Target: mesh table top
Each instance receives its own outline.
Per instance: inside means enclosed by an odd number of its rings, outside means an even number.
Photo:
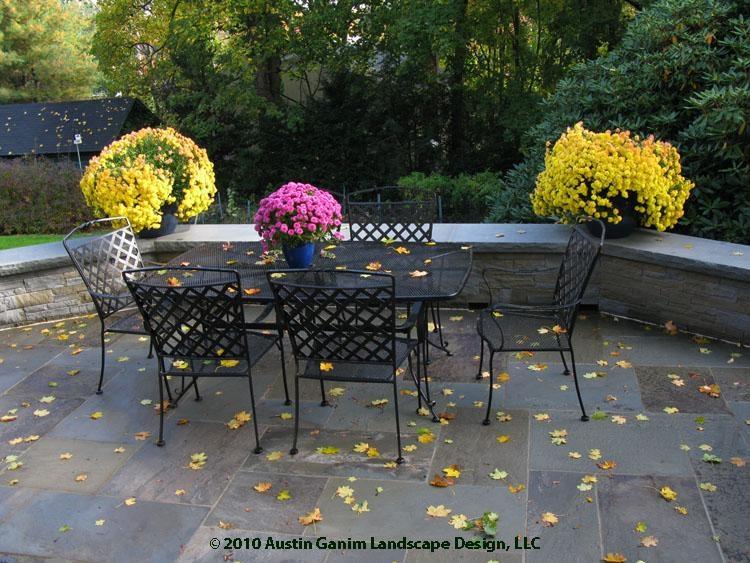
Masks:
[[[396,300],[403,302],[435,301],[446,300],[456,296],[463,288],[472,268],[472,253],[470,247],[444,243],[395,243],[387,245],[377,242],[346,241],[333,244],[321,244],[312,268],[325,269],[367,270],[392,274],[395,279]],[[230,243],[206,243],[191,249],[171,260],[168,265],[174,267],[180,266],[233,269],[239,273],[243,290],[243,299],[248,302],[259,303],[273,302],[273,296],[266,277],[267,272],[288,268],[283,256],[279,255],[274,259],[264,259],[260,242],[234,242]],[[415,276],[412,272],[427,272],[427,275]]]

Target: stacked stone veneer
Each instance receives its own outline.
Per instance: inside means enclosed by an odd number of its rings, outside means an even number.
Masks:
[[[643,231],[626,242],[608,241],[584,300],[586,304],[597,305],[602,311],[660,324],[670,320],[686,330],[750,345],[750,268],[747,264],[750,257],[749,247]],[[503,287],[494,295],[495,300],[529,303],[545,302],[552,293],[568,233],[565,227],[554,225],[526,225],[517,230],[527,234],[514,236],[514,225],[436,225],[435,240],[472,244],[474,248],[474,268],[464,289],[450,304],[458,306],[476,306],[488,303],[489,298],[481,273],[486,266],[497,266],[511,270],[536,270],[530,274],[520,275],[498,274],[492,285]],[[66,317],[94,311],[84,286],[61,248],[42,244],[48,250],[16,250],[12,256],[0,251],[0,327]],[[181,233],[151,242],[143,241],[142,251],[161,261],[204,241],[253,239],[254,235],[248,226],[196,225]],[[500,228],[509,234],[500,240],[496,238]],[[696,246],[694,255],[681,248]]]

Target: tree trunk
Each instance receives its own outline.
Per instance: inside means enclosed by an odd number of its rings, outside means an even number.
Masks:
[[[467,56],[467,39],[466,19],[468,4],[468,0],[455,0],[456,13],[454,39],[454,50],[449,65],[449,115],[448,138],[448,151],[447,158],[449,171],[454,174],[461,172],[464,167],[465,155],[465,123],[464,76],[465,64]]]

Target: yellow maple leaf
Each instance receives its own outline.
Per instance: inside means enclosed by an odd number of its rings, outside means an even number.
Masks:
[[[183,489],[176,489],[174,493],[177,496],[184,496],[186,493],[187,492]]]
[[[136,504],[136,502],[137,502],[135,497],[131,497],[126,499],[125,498],[124,504],[127,506],[132,506]]]
[[[544,527],[552,527],[557,524],[559,519],[554,513],[548,512],[544,512],[541,516],[541,521]]]
[[[446,467],[442,470],[446,477],[453,478],[459,478],[461,474],[459,467],[455,464]]]
[[[101,419],[103,416],[103,412],[99,411],[96,411],[92,413],[91,412],[90,417],[91,419],[96,420]]]
[[[426,277],[424,276],[430,275],[428,271],[415,270],[409,273],[410,277],[415,278]]]
[[[450,525],[454,527],[454,529],[461,530],[468,526],[468,517],[462,513],[457,515],[453,515],[449,521]]]
[[[406,247],[400,246],[396,248],[395,247],[395,252],[406,255],[410,254],[410,252]]]
[[[502,444],[503,443],[507,443],[509,440],[510,442],[510,437],[507,435],[501,435],[496,438],[496,440],[497,442]]]
[[[426,512],[428,516],[436,518],[441,518],[446,517],[453,511],[441,504],[436,506],[431,505],[427,507]]]
[[[338,453],[339,453],[340,449],[337,447],[330,446],[327,446],[323,447],[319,447],[316,449],[317,453],[323,454],[326,455],[334,455]]]
[[[658,545],[659,541],[655,536],[649,535],[650,536],[646,536],[641,539],[640,545],[644,547],[655,547]]]
[[[277,500],[282,501],[290,500],[292,497],[289,491],[285,489],[284,489],[279,492],[277,496]]]
[[[434,434],[430,432],[426,433],[423,433],[418,436],[418,440],[419,442],[424,444],[433,442],[435,438]]]
[[[87,475],[85,474],[80,474],[75,477],[75,481],[78,482],[83,482],[87,480]]]
[[[179,279],[175,277],[170,277],[168,278],[167,278],[166,282],[169,287],[177,287],[181,286],[181,283]]]
[[[197,470],[201,469],[207,462],[207,455],[203,452],[195,453],[191,454],[190,461],[188,464],[189,469]]]
[[[68,460],[72,459],[73,455],[71,452],[60,453],[59,458],[61,460]]]
[[[381,263],[377,261],[373,261],[373,262],[368,263],[365,268],[369,271],[377,271],[381,269],[382,268],[382,264]]]
[[[220,366],[223,367],[232,368],[230,367],[235,367],[240,364],[240,360],[236,359],[224,359],[220,360]]]
[[[521,492],[525,490],[525,485],[523,484],[519,484],[515,486],[511,485],[508,485],[508,489],[512,494],[516,494]]]
[[[627,563],[627,558],[623,554],[615,552],[608,552],[602,559],[602,563]]]
[[[677,497],[677,493],[672,489],[668,486],[664,486],[660,488],[659,492],[662,497],[663,498],[668,501],[674,501]]]
[[[333,370],[334,369],[334,365],[330,362],[320,362],[319,367],[320,371],[325,372],[329,372]]]
[[[266,455],[266,459],[269,461],[275,461],[279,460],[283,457],[283,453],[280,451],[275,451],[271,452]]]

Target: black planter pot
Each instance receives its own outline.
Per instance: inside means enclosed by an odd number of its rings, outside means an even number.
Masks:
[[[622,219],[619,223],[613,223],[605,222],[605,239],[613,239],[624,238],[630,235],[638,225],[635,209],[635,202],[619,197],[614,199],[614,204],[620,211]],[[590,221],[586,223],[589,232],[596,237],[601,237],[601,224],[597,221]]]
[[[178,219],[173,213],[165,211],[162,216],[162,220],[160,226],[154,229],[144,229],[139,234],[140,238],[151,239],[156,238],[170,234],[175,231],[178,224]]]

